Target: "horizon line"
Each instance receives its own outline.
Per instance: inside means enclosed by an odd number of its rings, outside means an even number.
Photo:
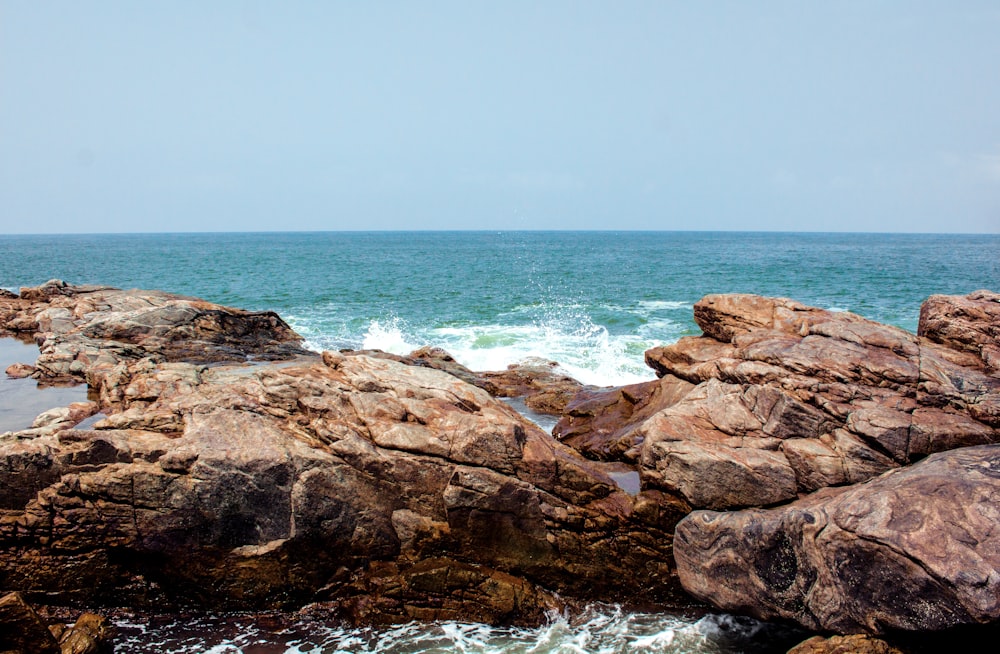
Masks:
[[[604,229],[600,228],[580,229],[463,229],[316,229],[232,230],[164,231],[82,232],[29,232],[0,234],[0,238],[10,237],[119,236],[179,236],[188,235],[320,234],[424,234],[465,233],[474,234],[535,233],[544,234],[567,233],[622,233],[645,234],[684,233],[695,234],[792,234],[815,235],[901,235],[924,236],[1000,236],[1000,231],[990,232],[921,232],[915,231],[895,232],[891,231],[801,230],[761,229],[757,230],[707,229]]]

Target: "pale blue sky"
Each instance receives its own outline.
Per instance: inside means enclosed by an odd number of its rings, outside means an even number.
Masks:
[[[388,229],[620,229],[1000,232],[1000,2],[581,2],[20,2],[0,0],[0,233]]]

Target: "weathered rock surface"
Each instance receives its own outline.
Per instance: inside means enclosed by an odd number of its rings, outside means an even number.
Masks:
[[[815,636],[792,648],[787,654],[905,654],[901,650],[880,639],[865,634],[855,634],[846,636],[835,636],[827,638],[820,636]]]
[[[673,406],[687,395],[695,386],[691,383],[669,375],[659,380],[613,388],[580,390],[567,402],[562,417],[553,430],[553,435],[589,458],[608,461],[615,460],[637,464],[641,453],[642,437],[637,434],[637,428],[646,420],[661,411]]]
[[[983,290],[962,297],[936,295],[929,298],[921,307],[918,335],[955,351],[970,353],[979,359],[983,370],[994,376],[1000,374],[1000,294]],[[965,364],[976,366],[974,361]]]
[[[445,351],[439,348],[423,347],[408,355],[417,362],[449,373],[483,389],[495,397],[514,398],[523,398],[528,407],[538,413],[552,415],[563,415],[567,405],[585,386],[559,370],[557,362],[540,359],[531,359],[510,365],[503,371],[474,372],[458,363]]]
[[[48,625],[23,598],[19,593],[13,592],[0,597],[0,652],[7,654],[95,654],[111,651],[112,629],[105,617],[90,613],[82,613],[70,628],[60,623]]]
[[[822,491],[781,508],[730,512],[695,511],[677,526],[674,552],[681,581],[689,592],[724,609],[746,613],[764,619],[791,619],[812,630],[880,634],[892,631],[935,631],[962,624],[986,624],[1000,618],[1000,445],[986,445],[936,454],[908,468],[891,471],[863,485]]]
[[[617,429],[599,427],[555,430],[595,458],[639,459],[643,487],[673,494],[697,508],[723,509],[779,504],[821,488],[857,483],[939,451],[1000,441],[1000,378],[988,373],[991,348],[997,347],[996,295],[982,292],[962,298],[935,297],[924,311],[923,338],[854,315],[811,308],[790,300],[740,295],[708,296],[695,305],[695,316],[705,335],[647,351],[646,360],[666,382],[661,393],[671,400],[639,401],[630,409],[633,416],[621,425],[614,410],[607,415]],[[692,384],[692,389],[676,393],[678,379]],[[572,425],[573,403],[566,424]],[[948,327],[954,315],[960,325]]]
[[[589,461],[478,388],[444,372],[386,358],[329,352],[279,362],[218,364],[223,355],[231,360],[298,355],[298,338],[272,314],[247,314],[175,296],[51,285],[23,293],[10,322],[37,325],[43,346],[38,369],[85,378],[100,397],[96,404],[42,418],[38,427],[0,438],[0,589],[16,589],[47,603],[265,608],[327,602],[361,622],[460,617],[496,622],[535,621],[569,597],[650,602],[677,602],[679,590],[670,561],[671,532],[683,513],[675,500],[658,492],[623,491],[617,479],[622,466]],[[218,327],[237,317],[258,326],[236,329],[239,340]],[[75,420],[98,409],[103,417],[86,429]]]
[[[19,593],[8,593],[0,597],[0,652],[10,651],[25,654],[46,654],[60,652],[59,643],[31,606],[27,604]]]
[[[0,298],[0,323],[6,331],[33,334],[41,352],[31,376],[46,381],[88,381],[85,374],[107,370],[122,361],[150,358],[156,361],[183,361],[195,363],[210,363],[255,360],[278,360],[311,354],[300,346],[301,340],[274,312],[250,312],[159,291],[127,291],[101,286],[73,286],[59,280],[53,280],[40,287],[22,289],[18,298]]]

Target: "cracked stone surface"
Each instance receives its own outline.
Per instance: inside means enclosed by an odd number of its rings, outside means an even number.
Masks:
[[[847,313],[811,308],[787,299],[740,295],[708,295],[693,307],[704,336],[684,338],[674,344],[649,350],[645,358],[662,379],[629,387],[577,393],[553,433],[591,458],[637,464],[644,489],[660,489],[695,508],[726,509],[781,504],[822,488],[863,482],[888,470],[913,463],[934,452],[1000,441],[1000,376],[992,362],[1000,329],[1000,295],[982,291],[963,297],[934,296],[922,308],[921,337]]]
[[[828,489],[778,509],[725,512],[695,511],[677,526],[674,551],[681,581],[688,592],[721,608],[767,619],[792,620],[812,630],[880,634],[896,631],[935,631],[961,624],[986,624],[1000,619],[1000,465],[1000,445],[986,445],[935,454],[910,467],[889,472],[865,484],[839,489]]]
[[[430,367],[359,353],[300,353],[297,337],[276,318],[145,291],[134,293],[53,283],[1,301],[8,329],[34,330],[42,348],[38,373],[86,378],[99,400],[37,421],[37,428],[0,436],[0,589],[19,590],[34,601],[64,604],[231,608],[295,607],[319,602],[358,622],[453,618],[500,622],[541,622],[546,612],[576,598],[658,603],[684,601],[671,562],[672,529],[683,513],[674,499],[657,492],[624,491],[617,481],[631,468],[586,459],[474,385]],[[82,429],[78,421],[94,413],[97,421]]]

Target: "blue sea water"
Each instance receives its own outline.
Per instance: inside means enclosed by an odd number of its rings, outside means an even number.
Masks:
[[[1000,289],[1000,235],[977,235],[643,232],[329,232],[323,233],[153,234],[36,236],[0,236],[0,287],[35,285],[52,278],[133,288],[158,288],[250,309],[271,309],[280,313],[315,349],[374,347],[402,354],[426,344],[447,348],[460,362],[479,370],[498,369],[529,356],[555,360],[582,382],[619,385],[652,377],[642,358],[647,348],[700,332],[692,320],[692,304],[707,293],[742,292],[789,297],[814,306],[846,310],[914,331],[921,302],[932,293],[963,294],[981,288]]]
[[[1000,291],[1000,235],[963,235],[637,232],[353,232],[345,233],[145,234],[118,235],[0,236],[0,287],[15,289],[59,277],[69,282],[167,290],[249,309],[278,311],[315,349],[375,347],[402,354],[424,345],[441,346],[473,370],[499,369],[528,357],[550,358],[583,382],[605,385],[628,383],[654,377],[642,361],[645,349],[700,332],[692,318],[692,305],[707,293],[741,292],[790,297],[813,306],[845,310],[915,332],[921,302],[932,294],[964,294],[982,288]],[[204,616],[195,620],[141,616],[119,620],[118,652],[468,652],[719,652],[784,651],[789,645],[769,627],[723,615],[692,619],[676,615],[627,613],[615,607],[593,607],[582,615],[558,617],[538,630],[502,629],[459,623],[358,630],[284,618],[277,627],[248,617]]]

